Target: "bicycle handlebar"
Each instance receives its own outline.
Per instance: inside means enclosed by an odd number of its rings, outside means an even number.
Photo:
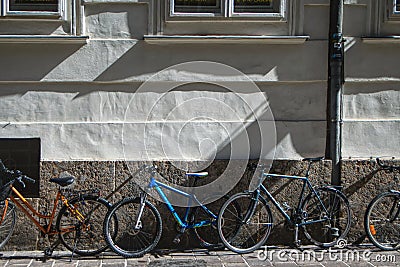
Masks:
[[[1,160],[0,161],[0,167],[2,170],[4,172],[9,175],[13,179],[8,183],[13,183],[14,181],[18,181],[25,189],[25,183],[21,180],[23,180],[27,181],[31,183],[33,183],[37,182],[33,179],[23,174],[21,171],[17,170],[10,170],[6,167],[5,166]]]
[[[377,164],[383,169],[391,171],[398,170],[400,170],[400,166],[391,165],[383,164],[379,157],[377,157],[376,160]]]

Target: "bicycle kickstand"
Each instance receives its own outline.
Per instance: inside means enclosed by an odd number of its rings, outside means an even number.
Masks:
[[[295,224],[294,232],[295,231],[294,245],[296,248],[300,248],[301,243],[301,239],[300,241],[298,237],[299,232],[299,228],[298,224]]]
[[[75,251],[78,243],[80,239],[80,233],[81,235],[79,228],[76,232],[74,239],[74,245],[73,249],[71,253],[70,262],[72,262]]]

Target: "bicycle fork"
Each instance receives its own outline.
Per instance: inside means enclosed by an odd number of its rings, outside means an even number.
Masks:
[[[143,213],[145,205],[146,200],[147,198],[147,194],[143,193],[140,196],[140,207],[139,212],[137,216],[135,221],[136,221],[134,228],[134,230],[138,230],[141,229],[142,225],[141,221],[141,217]]]
[[[243,218],[242,223],[244,224],[248,224],[254,214],[255,211],[259,200],[260,195],[260,191],[258,190],[256,190],[253,195],[250,203],[246,213],[244,217]]]
[[[391,224],[392,223],[398,218],[400,211],[399,199],[398,198],[393,202],[390,212],[389,210],[388,219]],[[395,210],[396,208],[396,212]],[[394,217],[393,215],[394,213]]]

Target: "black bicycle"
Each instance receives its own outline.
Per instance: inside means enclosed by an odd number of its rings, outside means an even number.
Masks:
[[[283,216],[286,220],[287,225],[294,229],[295,234],[294,241],[296,246],[300,246],[300,241],[298,237],[299,228],[302,229],[307,239],[319,246],[324,247],[328,247],[336,245],[338,241],[344,238],[349,231],[351,223],[351,212],[349,202],[345,196],[339,190],[332,186],[327,186],[316,189],[312,186],[308,178],[311,166],[315,162],[320,161],[324,158],[309,158],[303,160],[309,162],[305,177],[297,176],[291,176],[265,173],[265,169],[260,165],[259,183],[256,190],[235,194],[221,207],[217,222],[218,232],[222,241],[227,248],[237,253],[249,253],[261,247],[266,241],[273,225],[273,219],[269,204],[272,203]],[[303,186],[299,198],[298,204],[296,208],[289,207],[286,203],[279,203],[262,183],[264,179],[270,177],[299,180],[303,182]],[[309,194],[304,197],[306,189],[308,188]]]
[[[400,192],[395,190],[389,190],[378,195],[370,202],[366,211],[364,219],[364,225],[366,233],[370,241],[377,247],[383,250],[396,250],[400,248]],[[385,164],[378,158],[376,160],[378,165],[384,170],[391,172],[400,171],[400,166],[389,165]],[[397,178],[395,174],[395,181]]]

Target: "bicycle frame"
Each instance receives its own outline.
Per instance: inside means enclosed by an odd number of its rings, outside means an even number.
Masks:
[[[206,213],[216,220],[218,216],[213,213],[197,199],[195,195],[187,193],[172,187],[163,183],[157,181],[155,178],[151,177],[148,186],[149,190],[154,188],[162,199],[173,216],[178,223],[180,227],[185,228],[194,228],[209,225],[213,222],[209,220],[205,220],[198,222],[192,224],[188,223],[191,209],[191,204],[194,202],[198,204]],[[183,219],[179,216],[163,191],[162,188],[164,188],[168,190],[176,193],[183,196],[188,199],[188,205],[185,211],[185,215],[184,215]]]
[[[394,222],[398,217],[400,213],[400,207],[398,202],[396,201],[394,201],[391,208],[389,212],[389,216],[388,218],[390,223]],[[389,190],[389,192],[395,193],[399,195],[400,197],[400,192],[396,190]],[[394,213],[395,209],[397,209],[393,217],[392,214]]]
[[[275,174],[269,174],[262,172],[262,178],[264,177],[268,178],[272,177],[284,179],[301,180],[303,184],[296,210],[296,212],[300,212],[301,203],[302,203],[304,199],[304,194],[307,187],[312,193],[314,193],[326,213],[328,212],[325,206],[321,200],[319,196],[307,177],[298,176],[294,176]],[[292,224],[296,224],[294,223],[291,218],[280,204],[272,195],[261,182],[257,191],[257,199],[260,193],[264,193],[267,197],[269,201],[271,201],[278,210],[287,221]],[[328,218],[324,219],[314,220],[297,224],[297,226],[301,226],[311,224],[322,222],[328,220]]]
[[[37,211],[26,199],[16,188],[10,185],[12,191],[15,195],[15,197],[11,194],[9,198],[12,202],[16,204],[16,206],[20,208],[25,215],[37,226],[43,234],[51,235],[55,235],[61,233],[58,231],[54,230],[53,231],[51,227],[53,224],[58,204],[60,200],[64,203],[73,214],[83,223],[84,216],[78,211],[70,206],[67,199],[63,195],[59,189],[56,196],[54,201],[54,205],[52,211],[49,215],[43,214]],[[46,228],[40,224],[39,220],[34,217],[35,215],[41,219],[48,219],[49,221],[47,228]],[[6,200],[7,207],[5,208],[3,213],[1,223],[3,220],[8,208],[8,200]],[[61,232],[75,231],[73,227],[69,227],[71,228],[62,229]]]

